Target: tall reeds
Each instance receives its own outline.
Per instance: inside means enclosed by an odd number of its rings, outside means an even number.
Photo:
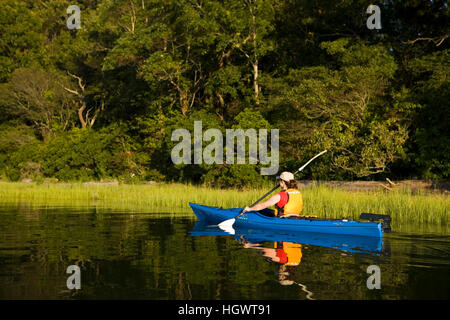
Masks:
[[[182,213],[186,214],[190,211],[189,202],[228,208],[242,207],[251,204],[268,190],[260,188],[250,189],[245,191],[230,189],[225,190],[179,184],[131,185],[71,184],[38,184],[8,183],[0,182],[0,203],[15,203],[22,202],[36,205],[57,206],[91,206],[140,212],[159,212]],[[322,186],[313,186],[302,190],[304,202],[304,214],[314,215],[330,218],[340,218],[344,217],[357,219],[362,212],[389,214],[396,223],[410,222],[440,224],[449,224],[450,220],[449,212],[450,206],[449,196],[442,194],[413,193],[407,190],[403,190],[388,192],[360,191],[356,192]]]

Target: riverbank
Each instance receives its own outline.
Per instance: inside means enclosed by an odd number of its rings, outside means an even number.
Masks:
[[[298,185],[300,189],[315,187],[319,185],[348,191],[387,191],[398,190],[416,193],[439,193],[448,194],[450,191],[450,181],[442,181],[411,180],[391,181],[390,179],[386,179],[386,181],[325,181],[299,180]],[[110,180],[92,181],[79,183],[79,184],[91,186],[112,186],[122,184],[115,180]],[[17,183],[28,184],[53,184],[64,185],[68,183],[59,183],[57,178],[47,178],[40,182],[33,181],[30,179],[25,179]],[[164,185],[166,183],[160,183],[153,181],[142,182],[141,185],[155,185],[160,184]],[[265,186],[270,189],[271,186]]]
[[[332,188],[336,188],[347,191],[388,191],[397,190],[415,193],[439,193],[448,194],[450,190],[450,182],[446,181],[442,182],[435,181],[415,180],[411,180],[391,181],[390,179],[386,179],[386,181],[326,181],[320,182],[303,180],[305,181],[299,181],[299,187],[301,188],[310,187],[318,185],[323,185]]]
[[[73,206],[93,207],[140,212],[162,212],[191,214],[189,202],[228,208],[233,207],[241,207],[251,204],[267,191],[267,187],[250,189],[244,191],[231,189],[224,190],[181,184],[149,184],[133,185],[110,183],[47,183],[41,184],[0,182],[0,203],[18,203],[37,206]],[[322,184],[312,183],[302,188],[305,214],[314,214],[320,217],[335,218],[345,217],[355,219],[363,212],[390,214],[394,222],[409,222],[443,224],[449,224],[450,201],[447,193],[431,193],[418,190],[394,189],[388,192],[382,188],[375,190],[365,190],[351,191]]]

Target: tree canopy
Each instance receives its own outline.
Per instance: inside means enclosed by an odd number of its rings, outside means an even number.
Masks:
[[[302,178],[325,179],[378,179],[387,176],[394,178],[448,179],[450,171],[449,98],[449,14],[447,1],[385,1],[379,4],[382,29],[368,29],[367,1],[357,0],[309,1],[303,0],[79,0],[81,29],[69,29],[67,8],[75,3],[67,0],[32,1],[5,0],[0,2],[0,176],[9,180],[55,178],[63,180],[80,180],[118,178],[124,181],[160,180],[202,183],[218,186],[246,185],[263,181],[258,164],[232,165],[228,164],[174,165],[171,160],[171,133],[177,128],[193,128],[194,121],[202,121],[204,129],[215,128],[224,132],[229,128],[280,129],[280,170],[293,170],[324,148],[329,150],[322,160],[302,172]]]

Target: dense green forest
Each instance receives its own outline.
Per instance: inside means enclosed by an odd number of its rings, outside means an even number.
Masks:
[[[450,96],[449,15],[447,1],[413,0],[375,2],[380,9],[381,28],[369,29],[366,22],[372,15],[366,11],[371,2],[358,0],[84,0],[0,0],[0,174],[2,179],[12,180],[56,178],[61,181],[80,181],[115,178],[127,183],[150,180],[201,183],[216,186],[241,186],[271,178],[259,175],[260,164],[187,164],[173,165],[170,152],[177,142],[170,140],[174,128],[192,129],[195,121],[201,120],[204,128],[279,129],[280,170],[294,170],[315,154],[325,149],[330,151],[303,172],[301,178],[339,180],[395,178],[448,179],[450,172],[449,100]],[[73,30],[68,27],[72,13],[66,11],[71,4],[80,7],[81,26]]]

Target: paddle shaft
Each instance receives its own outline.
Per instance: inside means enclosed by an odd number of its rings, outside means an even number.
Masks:
[[[320,156],[327,152],[327,150],[325,150],[316,155],[312,158],[306,163],[295,172],[294,175],[301,171],[310,163],[315,159]]]
[[[323,154],[327,152],[327,150],[324,150],[312,158],[295,172],[294,175],[301,171],[310,163],[315,159]],[[254,203],[249,207],[251,207],[255,206],[257,204],[267,196],[280,187],[278,183],[276,186],[264,195]],[[244,213],[243,210],[233,219],[237,219],[238,218]]]
[[[254,203],[249,207],[251,207],[257,204],[262,200],[268,195],[274,191],[278,188],[280,187],[278,183],[276,186],[264,195]]]

